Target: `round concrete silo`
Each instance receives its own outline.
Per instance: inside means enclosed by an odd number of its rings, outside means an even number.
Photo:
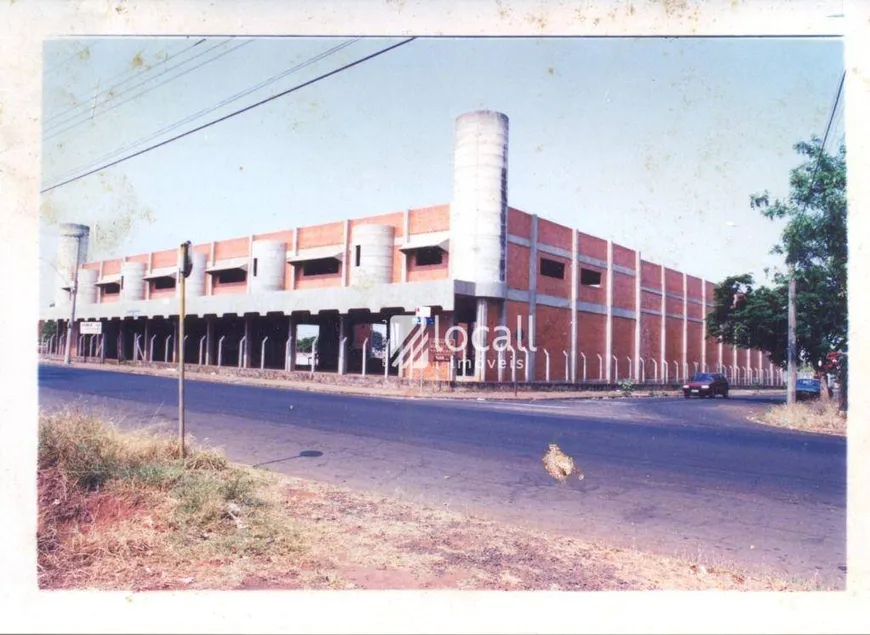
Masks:
[[[450,209],[450,264],[452,278],[476,283],[478,296],[503,297],[505,292],[508,146],[509,121],[507,116],[497,112],[484,110],[463,114],[456,119],[455,130],[453,198]]]
[[[144,293],[145,285],[144,276],[146,272],[146,263],[142,262],[127,261],[122,263],[121,268],[122,284],[121,295],[121,299],[127,301],[136,301],[144,299]]]
[[[208,256],[204,253],[190,251],[190,255],[192,263],[192,267],[191,272],[185,282],[185,292],[187,297],[198,296],[204,295],[206,284],[206,269]],[[180,293],[180,285],[176,285],[177,293]]]
[[[249,272],[250,280],[250,289],[252,293],[268,291],[276,291],[283,290],[286,259],[286,242],[272,240],[255,240],[252,245],[252,258]]]
[[[97,294],[97,288],[96,283],[99,276],[99,271],[94,269],[82,269],[79,271],[78,282],[77,303],[81,305],[96,304]]]
[[[393,225],[369,224],[354,226],[350,256],[351,260],[351,284],[356,285],[378,283],[390,283],[392,279],[395,231]]]
[[[76,269],[87,261],[87,257],[89,242],[89,226],[71,223],[60,224],[56,268],[60,276],[56,296],[56,305],[66,304],[70,303],[70,293]]]

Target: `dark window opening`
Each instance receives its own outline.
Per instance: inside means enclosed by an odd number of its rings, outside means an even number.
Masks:
[[[121,287],[119,283],[112,283],[103,285],[103,295],[115,295],[120,293]]]
[[[565,263],[556,261],[545,258],[541,258],[540,263],[540,274],[544,276],[559,279],[564,279],[565,275]]]
[[[422,266],[439,265],[443,263],[443,250],[439,247],[425,247],[416,251],[415,261],[417,266]]]
[[[355,266],[358,267],[360,266],[361,256],[361,246],[356,244],[355,249]]]
[[[154,290],[174,289],[176,286],[176,278],[172,276],[166,276],[162,277],[156,278],[152,281]]]
[[[302,265],[302,272],[304,276],[313,276],[335,274],[339,273],[340,269],[340,261],[334,258],[324,258],[315,260],[305,261]]]
[[[218,284],[242,283],[246,281],[247,277],[247,272],[242,269],[235,268],[235,269],[222,270],[213,275],[215,280]]]
[[[580,280],[582,285],[587,286],[600,287],[602,275],[601,272],[581,268]]]
[[[119,289],[123,289],[124,287],[124,276],[121,276],[120,278]]]
[[[257,276],[258,266],[258,258],[253,258],[253,276],[255,277]]]

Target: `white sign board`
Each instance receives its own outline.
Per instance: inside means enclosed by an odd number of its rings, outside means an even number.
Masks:
[[[427,306],[419,306],[415,308],[415,317],[420,318],[431,318],[431,307]]]
[[[80,334],[85,335],[96,335],[102,333],[102,322],[81,322],[79,330]]]

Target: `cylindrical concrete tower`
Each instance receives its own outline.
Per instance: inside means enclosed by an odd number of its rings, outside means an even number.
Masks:
[[[363,285],[377,283],[390,283],[392,279],[395,227],[391,225],[367,224],[354,226],[350,256],[351,280],[351,285]]]
[[[79,272],[77,302],[80,305],[87,305],[96,303],[97,293],[96,283],[99,275],[99,271],[95,269],[81,269]]]
[[[60,232],[56,267],[62,279],[58,281],[58,286],[55,298],[56,305],[62,305],[69,304],[71,298],[70,291],[72,287],[76,269],[87,261],[89,238],[89,226],[71,223],[60,224]]]
[[[251,263],[249,269],[250,293],[284,290],[284,278],[286,263],[286,242],[272,240],[254,240],[252,246]]]
[[[144,292],[145,286],[144,277],[146,270],[146,263],[142,262],[127,261],[122,263],[121,268],[122,284],[121,295],[121,299],[125,301],[138,301],[144,299]]]
[[[191,272],[185,282],[185,289],[186,297],[201,296],[205,294],[206,278],[207,254],[198,252],[191,251],[190,255],[192,263],[192,267]],[[180,293],[180,285],[176,285],[176,294]]]
[[[458,116],[455,126],[454,172],[454,191],[450,211],[450,264],[452,278],[476,283],[476,296],[504,297],[506,286],[507,184],[509,119],[506,115],[492,111],[475,111]]]

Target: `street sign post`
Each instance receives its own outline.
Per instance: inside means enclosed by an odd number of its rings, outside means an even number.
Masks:
[[[102,334],[102,322],[82,322],[79,326],[79,335],[97,335]]]

